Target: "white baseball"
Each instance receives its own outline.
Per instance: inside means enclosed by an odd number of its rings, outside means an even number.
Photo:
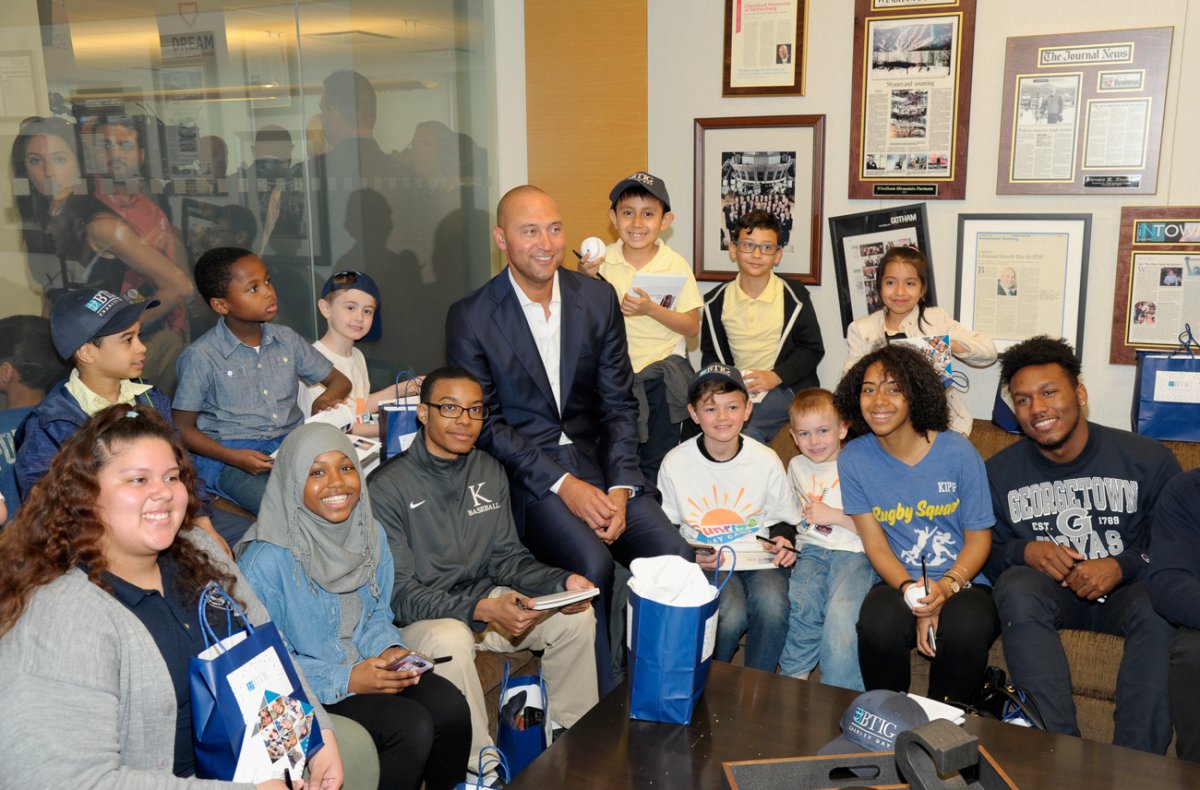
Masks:
[[[908,586],[904,593],[904,599],[911,610],[921,606],[919,599],[925,597],[925,593],[920,584],[914,584]]]
[[[598,237],[592,236],[585,238],[579,248],[584,260],[593,261],[603,258],[606,252],[606,245],[604,241]]]

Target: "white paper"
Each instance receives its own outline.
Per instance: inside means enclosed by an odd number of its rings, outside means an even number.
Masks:
[[[539,611],[564,607],[580,601],[586,600],[599,596],[599,588],[590,588],[583,590],[574,590],[540,596],[531,599],[533,604],[532,609]]]
[[[639,274],[633,278],[632,286],[644,290],[652,301],[667,309],[673,309],[686,282],[686,276],[682,275],[660,274],[661,275]]]
[[[642,598],[666,605],[684,607],[701,606],[713,600],[718,594],[717,588],[712,585],[699,567],[694,563],[677,556],[671,555],[635,559],[630,565],[632,576],[628,586]]]
[[[1156,371],[1154,393],[1154,401],[1159,402],[1200,404],[1200,372],[1172,371]]]
[[[260,709],[264,693],[270,691],[280,695],[289,695],[293,693],[293,687],[274,648],[268,647],[242,666],[230,673],[227,678],[245,721],[252,722]]]
[[[912,693],[906,695],[914,701],[924,710],[930,721],[937,719],[944,719],[960,725],[965,722],[964,712],[960,709],[945,703]]]

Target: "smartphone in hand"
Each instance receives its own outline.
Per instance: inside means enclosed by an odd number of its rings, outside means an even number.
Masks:
[[[407,671],[416,670],[421,674],[433,668],[437,664],[446,662],[450,660],[450,656],[435,658],[431,658],[416,652],[411,652],[405,656],[393,662],[384,668],[390,671]]]

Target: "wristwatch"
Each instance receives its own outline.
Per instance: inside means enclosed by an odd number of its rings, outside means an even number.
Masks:
[[[956,594],[962,589],[960,583],[951,576],[947,574],[942,577],[949,582],[952,594]]]

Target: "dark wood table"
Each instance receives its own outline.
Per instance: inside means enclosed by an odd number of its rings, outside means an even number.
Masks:
[[[584,790],[588,788],[721,788],[723,761],[811,756],[839,733],[840,716],[856,695],[851,691],[715,662],[690,726],[634,721],[628,717],[628,684],[622,683],[507,786],[513,790]],[[1078,738],[1035,731],[969,716],[964,728],[976,736],[1017,785],[1023,788],[1134,788],[1138,790],[1200,788],[1200,764],[1158,756]]]

